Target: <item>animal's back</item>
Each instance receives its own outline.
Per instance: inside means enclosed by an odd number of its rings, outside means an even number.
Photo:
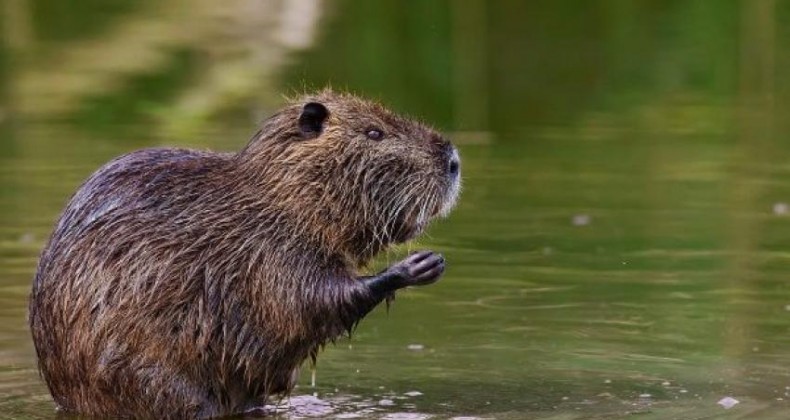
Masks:
[[[200,358],[210,354],[207,348],[197,348],[201,342],[183,334],[208,333],[189,321],[205,319],[197,314],[206,307],[199,302],[203,289],[200,274],[176,278],[170,274],[175,273],[201,250],[195,246],[206,233],[204,223],[195,223],[194,203],[198,200],[205,207],[218,199],[205,196],[220,193],[212,184],[228,164],[229,156],[177,149],[147,149],[116,158],[94,173],[77,191],[65,209],[42,255],[34,282],[30,305],[30,320],[41,370],[57,403],[70,411],[119,413],[149,409],[156,415],[163,399],[188,396],[195,392],[186,376],[176,386],[160,383],[165,378],[172,378],[174,372],[166,372],[171,360],[202,366]],[[125,397],[103,400],[108,393]],[[114,407],[122,400],[129,407]],[[193,372],[196,379],[202,372]]]

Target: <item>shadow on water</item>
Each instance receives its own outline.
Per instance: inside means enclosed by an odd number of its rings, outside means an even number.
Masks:
[[[0,418],[56,418],[51,400],[37,374],[25,318],[27,296],[38,253],[67,197],[91,171],[114,156],[142,147],[172,145],[229,150],[241,148],[258,120],[281,104],[281,94],[329,84],[383,99],[394,107],[439,125],[458,143],[464,160],[464,194],[457,210],[419,241],[381,257],[376,267],[413,248],[432,248],[443,252],[450,263],[446,277],[434,287],[403,292],[388,314],[381,308],[363,322],[352,338],[329,347],[318,360],[316,389],[310,386],[310,371],[304,373],[291,401],[269,413],[276,418],[313,417],[399,419],[445,418],[580,419],[623,417],[638,413],[641,418],[784,418],[790,393],[790,194],[786,113],[790,87],[782,75],[790,62],[790,4],[771,0],[530,2],[473,0],[466,2],[311,0],[260,3],[254,0],[206,1],[121,2],[100,10],[95,0],[79,0],[68,10],[49,0],[15,0],[4,2],[0,56]],[[740,402],[728,410],[716,403],[726,396]]]

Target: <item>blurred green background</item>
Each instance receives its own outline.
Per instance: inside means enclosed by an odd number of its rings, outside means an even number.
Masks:
[[[110,158],[138,148],[167,145],[231,151],[241,148],[260,122],[291,95],[328,85],[382,100],[393,108],[429,122],[449,134],[462,152],[464,189],[458,209],[410,249],[429,247],[445,254],[450,264],[445,278],[436,286],[403,292],[388,315],[382,308],[363,322],[353,338],[329,347],[319,358],[315,390],[307,372],[295,394],[317,394],[328,414],[367,418],[611,418],[639,413],[641,418],[787,418],[790,389],[790,185],[790,78],[790,2],[778,0],[587,0],[495,1],[145,0],[3,0],[0,53],[0,418],[55,418],[54,407],[34,368],[34,354],[26,325],[26,301],[37,256],[65,202],[83,179]],[[727,411],[715,403],[728,395],[741,402]],[[381,257],[379,265],[396,259],[405,248]]]

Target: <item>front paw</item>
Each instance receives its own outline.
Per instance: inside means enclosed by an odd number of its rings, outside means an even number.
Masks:
[[[404,286],[419,286],[431,284],[437,281],[444,271],[445,267],[445,261],[443,255],[429,251],[421,251],[413,254],[401,261],[390,267],[389,271],[398,275],[401,279]]]

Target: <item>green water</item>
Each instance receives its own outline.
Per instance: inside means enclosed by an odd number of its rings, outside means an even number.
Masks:
[[[220,7],[207,2],[74,1],[68,8],[54,0],[7,0],[3,5],[0,62],[0,418],[56,418],[53,404],[36,371],[33,348],[25,322],[27,294],[39,252],[59,212],[79,183],[106,160],[136,148],[167,145],[235,151],[245,143],[256,122],[278,108],[283,95],[329,84],[381,99],[394,108],[435,124],[451,136],[462,152],[464,188],[458,208],[409,249],[430,248],[446,254],[449,269],[438,285],[402,292],[389,312],[379,309],[361,324],[351,340],[341,340],[319,357],[315,389],[306,370],[294,396],[316,395],[327,417],[410,419],[454,417],[579,419],[584,418],[787,418],[790,414],[790,122],[790,78],[790,2],[767,0],[653,1],[368,1],[296,2],[296,13],[279,2],[227,1]],[[741,402],[727,411],[716,403],[728,395]],[[398,258],[406,248],[381,257],[380,265]],[[298,23],[307,26],[283,36]]]

